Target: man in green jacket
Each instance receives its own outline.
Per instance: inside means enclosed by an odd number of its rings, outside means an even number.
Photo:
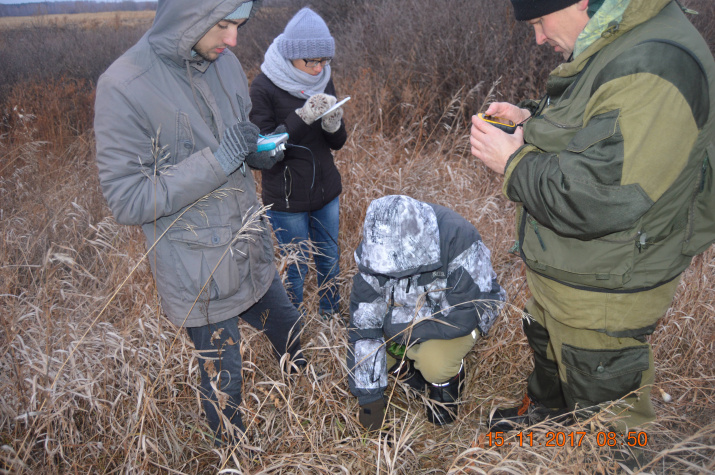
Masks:
[[[503,193],[518,205],[517,230],[519,252],[527,267],[527,281],[533,297],[527,302],[523,329],[533,350],[535,367],[529,378],[523,407],[497,410],[490,421],[492,430],[507,430],[573,411],[580,417],[600,411],[614,429],[624,432],[656,418],[649,397],[654,378],[652,350],[646,339],[671,304],[683,271],[694,256],[708,249],[715,235],[713,164],[715,157],[715,62],[705,41],[673,0],[512,0],[516,18],[532,24],[538,44],[548,44],[566,60],[549,75],[546,94],[541,101],[525,101],[517,105],[493,102],[484,114],[505,118],[521,125],[510,135],[478,117],[472,118],[471,153],[494,171],[504,175]]]

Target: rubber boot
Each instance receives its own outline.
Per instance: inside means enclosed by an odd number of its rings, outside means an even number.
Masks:
[[[428,383],[429,395],[430,403],[427,408],[427,418],[433,424],[441,426],[452,423],[456,419],[458,410],[457,402],[460,396],[461,388],[465,376],[464,363],[462,362],[459,373],[444,383]]]
[[[521,429],[541,422],[548,419],[558,423],[567,424],[572,421],[568,409],[562,408],[549,408],[525,394],[521,406],[501,409],[497,409],[489,420],[490,432],[506,432]]]
[[[388,370],[389,374],[393,375],[398,381],[407,385],[411,388],[419,392],[423,392],[427,383],[420,371],[415,368],[412,360],[406,358],[403,360],[399,361]]]

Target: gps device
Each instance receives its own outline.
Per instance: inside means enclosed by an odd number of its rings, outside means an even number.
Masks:
[[[272,151],[271,156],[275,155],[277,150],[285,150],[286,148],[285,144],[289,137],[288,133],[283,133],[281,134],[273,134],[265,136],[260,135],[257,143],[257,152]]]
[[[492,125],[507,133],[512,134],[516,129],[517,125],[513,122],[507,119],[489,115],[484,115],[483,113],[479,113],[478,116],[479,118]]]
[[[349,100],[352,98],[348,95],[347,97],[338,102],[331,107],[319,116],[316,119],[316,120],[321,118],[335,110],[340,107]]]

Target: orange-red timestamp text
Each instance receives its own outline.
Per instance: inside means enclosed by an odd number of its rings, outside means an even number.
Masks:
[[[532,432],[520,432],[510,433],[508,437],[502,432],[490,432],[485,435],[486,446],[493,447],[516,445],[530,447],[540,446],[549,447],[580,447],[588,432],[584,431],[550,431],[538,434],[546,437],[538,437]],[[595,442],[600,447],[606,446],[613,447],[623,446],[640,447],[646,447],[648,440],[648,434],[644,432],[629,431],[626,435],[616,432],[599,431],[590,435],[595,435]]]

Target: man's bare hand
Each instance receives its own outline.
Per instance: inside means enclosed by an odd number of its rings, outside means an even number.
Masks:
[[[513,134],[506,133],[475,116],[473,116],[470,137],[471,153],[492,170],[500,174],[504,174],[507,161],[514,152],[524,144],[522,127],[517,127]],[[507,103],[494,103],[487,110],[485,114],[506,118],[516,123],[520,123],[529,116],[526,110],[526,117],[518,111],[525,111]],[[496,107],[497,104],[505,104],[512,107]]]

